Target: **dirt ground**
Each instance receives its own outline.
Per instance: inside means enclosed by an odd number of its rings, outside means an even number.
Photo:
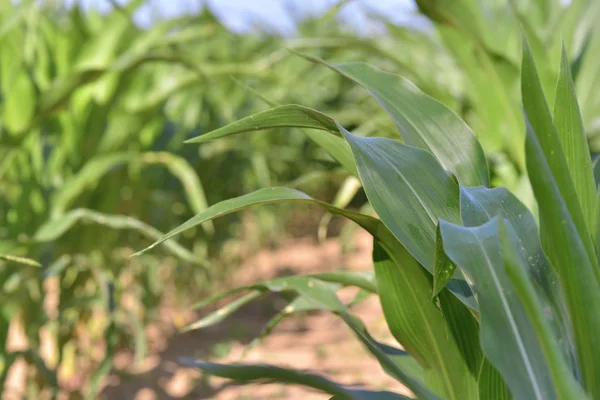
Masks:
[[[100,396],[102,400],[115,399],[156,400],[179,399],[286,399],[319,400],[331,397],[305,388],[275,384],[238,386],[224,379],[203,377],[200,372],[182,367],[177,363],[178,357],[194,357],[223,362],[240,361],[246,345],[256,337],[270,318],[284,305],[267,298],[243,308],[219,325],[201,330],[184,333],[171,329],[171,335],[165,335],[164,327],[153,335],[152,343],[153,355],[145,362],[143,371],[128,376],[113,374]],[[249,352],[243,362],[263,362],[317,372],[344,384],[362,386],[374,389],[385,389],[407,394],[405,389],[386,375],[376,361],[372,360],[340,319],[330,314],[317,313],[303,316],[295,316],[283,321],[271,334]],[[294,240],[275,250],[265,250],[258,253],[230,277],[233,285],[247,284],[292,273],[310,273],[343,269],[354,270],[370,269],[371,237],[360,230],[355,236],[355,252],[344,256],[337,240],[329,240],[320,245],[309,239]],[[362,318],[374,336],[384,342],[397,345],[387,331],[377,299],[373,296],[354,308],[354,312]],[[115,362],[125,368],[131,361],[126,354]],[[348,288],[342,293],[343,297],[353,295]],[[165,321],[173,321],[166,309]],[[186,318],[193,322],[194,315]]]

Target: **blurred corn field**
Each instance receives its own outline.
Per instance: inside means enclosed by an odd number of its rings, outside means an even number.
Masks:
[[[199,14],[159,21],[145,30],[132,23],[132,14],[144,1],[136,0],[105,14],[25,1],[14,6],[9,0],[0,3],[0,284],[0,388],[16,358],[29,362],[27,398],[53,397],[63,392],[81,393],[92,399],[113,367],[112,358],[120,348],[134,348],[136,362],[147,355],[145,328],[169,296],[188,305],[210,289],[230,260],[283,236],[289,218],[276,218],[269,209],[260,209],[246,215],[252,222],[252,235],[242,235],[246,221],[227,217],[169,243],[160,251],[130,260],[130,255],[215,202],[271,185],[292,185],[345,208],[360,190],[348,174],[300,132],[284,128],[212,142],[200,147],[183,145],[184,141],[276,104],[300,104],[326,112],[356,134],[396,137],[394,124],[363,89],[323,67],[297,56],[295,52],[307,53],[332,61],[365,61],[409,78],[423,91],[446,104],[472,126],[490,157],[494,183],[508,186],[527,203],[531,196],[520,149],[524,135],[518,90],[519,78],[520,28],[526,30],[538,57],[557,56],[545,65],[558,65],[561,42],[554,31],[561,31],[570,53],[585,125],[594,152],[599,148],[600,81],[598,28],[593,24],[600,8],[597,2],[573,0],[569,6],[550,0],[547,8],[535,6],[539,2],[481,1],[416,1],[427,23],[417,27],[396,26],[380,15],[371,15],[385,30],[375,38],[359,34],[336,19],[341,4],[320,17],[300,20],[296,37],[290,40],[269,32],[240,34],[228,30],[207,8]],[[15,351],[7,347],[9,332],[15,325],[21,328],[27,343]],[[542,71],[543,82],[552,82],[558,71]],[[553,88],[548,83],[544,88],[551,99]]]

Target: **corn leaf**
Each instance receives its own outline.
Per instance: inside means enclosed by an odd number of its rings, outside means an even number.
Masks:
[[[34,235],[34,240],[38,242],[50,242],[56,240],[68,232],[77,223],[81,221],[105,226],[112,229],[123,230],[133,230],[152,240],[156,240],[162,237],[163,233],[148,225],[132,217],[119,215],[110,215],[87,209],[74,209],[56,218],[49,220],[40,226]],[[200,259],[175,241],[172,240],[165,243],[166,249],[181,259],[194,264],[206,265],[205,261]]]
[[[535,72],[535,66],[525,43],[523,62],[523,96],[527,119],[531,119],[531,124],[527,123],[526,155],[529,175],[534,192],[539,205],[542,237],[542,243],[549,259],[559,276],[573,329],[581,375],[586,391],[593,396],[600,396],[600,383],[596,378],[600,373],[600,314],[588,311],[600,307],[600,289],[598,267],[593,244],[586,227],[581,208],[556,129],[553,124]]]
[[[502,375],[515,398],[540,399],[558,398],[549,375],[549,369],[532,326],[528,320],[521,304],[516,296],[504,269],[504,262],[498,237],[498,226],[496,218],[486,224],[478,227],[464,227],[441,221],[440,228],[446,253],[453,261],[471,277],[479,300],[481,320],[481,344],[486,356]]]
[[[581,204],[579,200],[559,134],[553,120],[541,86],[540,80],[538,76],[535,63],[526,38],[524,36],[523,41],[522,90],[523,103],[528,121],[551,170],[552,177],[568,210],[569,214],[579,233],[580,238],[593,264],[597,265],[595,253],[590,234],[587,228]]]
[[[297,105],[284,105],[252,115],[213,131],[188,140],[185,143],[202,143],[235,134],[260,130],[285,127],[292,127],[314,129],[326,131],[334,135],[321,135],[314,132],[304,132],[308,137],[329,152],[333,158],[339,162],[350,172],[356,175],[356,170],[348,144],[338,137],[340,133],[334,120],[321,112]]]
[[[436,393],[447,399],[467,399],[476,398],[476,381],[470,376],[468,368],[452,336],[438,333],[447,331],[446,321],[430,299],[431,287],[430,276],[407,251],[400,246],[390,246],[375,240],[373,254],[378,290],[385,317],[391,332],[399,343],[423,366],[428,386],[434,388]]]
[[[567,163],[583,213],[584,220],[588,223],[589,232],[593,232],[595,224],[595,185],[590,154],[587,139],[576,96],[565,47],[563,46],[562,51],[560,72],[556,90],[556,100],[554,106],[554,120],[563,149]]]
[[[542,303],[537,296],[533,284],[528,275],[528,265],[518,249],[519,243],[515,236],[510,233],[502,219],[498,219],[498,223],[500,243],[504,259],[506,273],[524,309],[528,319],[534,328],[543,353],[547,360],[550,373],[556,389],[557,397],[566,399],[571,398],[585,399],[587,397],[573,376],[571,368],[563,357],[556,338],[553,334],[546,319]]]
[[[433,273],[435,241],[437,218],[442,218],[452,221],[460,221],[457,183],[446,174],[437,161],[429,152],[386,138],[364,138],[352,135],[340,127],[350,145],[357,164],[360,179],[371,204],[381,219],[397,238],[426,269]]]
[[[181,363],[189,367],[197,368],[208,374],[231,379],[241,382],[255,382],[260,383],[277,382],[307,386],[332,395],[337,396],[342,399],[355,400],[393,400],[408,399],[404,396],[389,392],[378,392],[347,388],[318,375],[274,366],[257,364],[242,364],[228,365],[209,362],[203,362],[185,358],[180,360]]]
[[[490,221],[495,217],[502,217],[511,224],[519,243],[519,251],[521,255],[528,263],[528,273],[536,283],[536,289],[540,297],[544,299],[545,309],[550,310],[544,316],[551,322],[554,333],[562,345],[562,350],[566,358],[570,360],[572,369],[577,370],[575,359],[575,349],[571,329],[568,323],[568,315],[565,301],[556,272],[550,264],[542,248],[536,222],[530,211],[510,192],[504,188],[467,188],[461,187],[461,213],[464,226],[472,227],[482,225]]]
[[[135,254],[134,256],[141,254],[153,248],[163,242],[189,229],[199,225],[205,222],[254,205],[279,203],[282,202],[294,202],[311,204],[319,206],[335,215],[347,217],[374,235],[379,235],[381,232],[386,230],[382,223],[375,218],[362,214],[337,208],[327,203],[316,200],[312,198],[304,193],[294,189],[279,187],[281,188],[271,188],[261,189],[252,193],[235,198],[223,201],[207,208],[205,211],[193,217],[178,227],[167,233],[151,245]]]
[[[397,75],[385,72],[368,64],[358,63],[330,64],[314,57],[304,56],[310,60],[324,64],[361,85],[372,95],[394,120],[401,136],[406,144],[427,150],[434,154],[444,168],[454,173],[460,184],[468,186],[488,186],[490,181],[486,157],[475,135],[465,122],[442,103],[422,92],[411,82]]]
[[[504,380],[500,374],[486,358],[484,358],[481,367],[478,380],[479,394],[479,399],[510,400],[513,398]]]

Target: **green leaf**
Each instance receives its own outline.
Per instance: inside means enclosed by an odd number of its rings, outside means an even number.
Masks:
[[[304,133],[312,140],[329,152],[333,158],[346,168],[350,172],[357,176],[356,170],[348,144],[340,137],[340,133],[334,120],[330,117],[318,111],[298,105],[283,105],[247,117],[213,131],[188,140],[185,143],[202,143],[235,134],[275,128],[290,127],[323,130],[333,135],[324,135],[308,131]]]
[[[554,120],[564,152],[566,160],[583,213],[584,220],[587,222],[589,231],[592,232],[595,225],[595,185],[589,147],[575,92],[574,84],[572,79],[566,51],[563,43],[560,72],[556,90],[556,100],[554,106]]]
[[[473,132],[461,118],[439,101],[423,93],[411,82],[397,75],[385,72],[368,64],[358,63],[330,64],[314,57],[304,56],[310,60],[324,64],[361,85],[372,95],[394,120],[403,139],[406,144],[427,150],[434,154],[444,168],[453,172],[462,186],[489,186],[489,175],[487,162],[482,148]]]
[[[570,367],[562,356],[561,351],[546,319],[542,303],[536,294],[532,283],[527,273],[528,267],[518,248],[519,244],[515,236],[510,234],[500,218],[498,225],[500,240],[506,273],[525,312],[529,321],[534,328],[543,353],[546,358],[551,376],[556,389],[557,399],[583,399],[588,398],[573,376]]]
[[[375,218],[362,214],[337,208],[327,203],[316,200],[302,192],[293,189],[280,187],[282,188],[270,188],[262,189],[246,195],[231,199],[225,200],[210,207],[203,212],[193,217],[178,227],[167,233],[150,246],[134,254],[134,256],[141,254],[153,248],[163,242],[185,231],[201,224],[205,222],[254,205],[278,203],[283,202],[293,202],[313,204],[321,207],[333,214],[345,217],[350,219],[365,229],[370,233],[377,236],[386,230],[382,223]]]
[[[433,274],[437,218],[460,222],[458,194],[458,186],[454,180],[446,174],[435,158],[427,151],[406,145],[394,140],[385,138],[365,138],[352,135],[340,126],[352,150],[363,186],[370,203],[383,222],[414,257],[429,271]]]
[[[573,361],[572,369],[578,369],[574,359],[575,351],[565,300],[560,285],[558,276],[543,251],[536,222],[530,211],[510,192],[504,188],[467,188],[461,187],[461,213],[464,225],[470,227],[482,225],[490,221],[495,217],[502,217],[510,223],[514,230],[519,243],[519,250],[522,256],[528,263],[528,271],[536,282],[536,289],[541,297],[547,300],[545,304],[551,312],[547,313],[546,317],[551,323],[556,336],[562,344],[565,356]]]
[[[541,90],[535,71],[535,67],[525,44],[523,74],[523,92],[524,102],[528,118],[534,118],[527,125],[526,152],[530,180],[539,205],[542,239],[542,243],[548,258],[559,275],[573,329],[581,375],[587,392],[593,397],[600,396],[600,382],[596,379],[600,372],[600,314],[588,311],[600,308],[600,273],[591,237],[586,228],[580,204],[568,168],[558,135],[552,123],[547,106],[540,96]]]
[[[471,277],[479,300],[481,321],[481,344],[486,356],[503,376],[512,393],[516,398],[539,399],[539,400],[557,398],[549,373],[549,369],[531,323],[527,320],[525,312],[514,292],[504,269],[504,261],[498,236],[498,219],[494,218],[484,225],[477,227],[464,227],[441,221],[440,228],[446,253],[453,261]]]
[[[114,215],[110,215],[87,209],[74,209],[54,219],[49,220],[38,228],[33,239],[38,242],[50,242],[58,239],[65,234],[77,223],[81,221],[88,223],[93,223],[105,226],[112,229],[123,230],[133,230],[152,240],[157,240],[163,236],[163,233],[148,225],[134,218],[128,216]],[[173,254],[190,263],[202,265],[206,265],[205,261],[195,256],[189,251],[174,241],[170,240],[165,243],[165,247]]]
[[[508,388],[501,375],[486,358],[484,358],[481,367],[478,380],[479,392],[479,399],[502,400],[512,400],[512,397]]]
[[[185,329],[185,331],[189,331],[203,328],[220,323],[232,314],[244,306],[264,294],[260,290],[255,290],[241,297],[240,297],[197,321],[188,325]],[[225,293],[221,295],[224,297],[230,293]]]
[[[200,369],[205,373],[242,382],[256,382],[260,383],[277,382],[289,384],[296,384],[306,386],[337,396],[342,399],[355,400],[383,400],[408,399],[401,395],[390,392],[378,392],[354,389],[347,388],[327,379],[317,375],[305,372],[292,370],[269,365],[247,364],[226,365],[210,362],[201,362],[186,358],[179,361],[186,366]]]
[[[429,379],[428,384],[435,387],[438,394],[446,399],[466,399],[475,398],[476,385],[460,352],[452,336],[439,333],[447,331],[447,325],[442,315],[431,300],[431,281],[429,275],[407,251],[400,246],[389,246],[375,239],[373,254],[378,290],[385,317],[391,332],[399,343],[415,358],[421,363]]]
[[[439,293],[439,305],[449,330],[457,345],[462,356],[473,376],[477,379],[483,358],[483,353],[481,349],[479,337],[479,324],[473,312],[462,303],[455,295],[450,293],[447,289]]]
[[[523,41],[522,90],[523,104],[525,109],[526,117],[531,127],[531,132],[534,133],[552,174],[552,178],[558,190],[579,233],[580,238],[594,265],[597,265],[594,249],[590,234],[587,229],[586,222],[565,154],[557,129],[553,122],[541,85],[537,72],[534,60],[525,37]],[[528,160],[528,170],[531,175],[530,164]],[[600,270],[597,275],[600,279]],[[541,202],[536,193],[536,198]]]

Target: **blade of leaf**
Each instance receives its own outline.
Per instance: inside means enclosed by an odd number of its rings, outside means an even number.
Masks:
[[[515,398],[540,399],[538,400],[556,398],[555,390],[550,379],[547,365],[532,327],[527,320],[523,309],[513,292],[505,272],[498,234],[497,217],[486,224],[478,227],[464,227],[441,221],[440,228],[446,253],[453,261],[471,277],[479,299],[481,324],[481,344],[487,358],[500,371]]]
[[[325,131],[333,135],[323,135],[316,132],[303,131],[308,137],[329,152],[333,158],[339,162],[350,172],[356,175],[356,170],[348,144],[341,138],[335,122],[332,118],[318,111],[298,105],[284,105],[252,115],[213,131],[188,140],[184,143],[202,143],[235,134],[260,130],[284,127],[292,127],[314,129]]]
[[[592,232],[595,224],[595,186],[589,147],[579,108],[565,47],[563,43],[559,77],[556,89],[556,98],[554,106],[554,120],[561,143],[565,154],[566,160],[583,213],[584,220],[587,222],[589,231]]]
[[[472,375],[477,379],[483,358],[483,353],[481,349],[479,337],[479,323],[471,311],[451,293],[447,290],[444,290],[439,293],[439,303],[443,316],[464,360],[467,364]]]
[[[479,392],[479,399],[510,400],[513,398],[508,388],[501,375],[485,357],[482,362],[478,380]]]
[[[572,330],[568,323],[569,319],[564,296],[560,286],[558,275],[548,260],[542,248],[536,222],[530,211],[510,192],[504,188],[467,188],[461,187],[461,214],[464,225],[469,227],[482,225],[499,216],[507,220],[514,229],[519,242],[519,250],[524,258],[528,261],[529,268],[528,272],[537,283],[536,288],[540,297],[545,298],[545,308],[550,311],[546,315],[547,320],[551,322],[555,334],[562,344],[564,354],[571,362],[573,371],[578,369],[576,361],[574,340]]]
[[[382,221],[415,258],[429,271],[433,273],[436,227],[438,218],[456,222],[460,221],[458,195],[458,186],[453,179],[448,176],[430,153],[421,149],[405,145],[395,140],[384,138],[367,138],[354,136],[340,126],[352,150],[363,186],[370,203]]]
[[[382,223],[375,218],[362,214],[337,208],[327,203],[313,199],[304,193],[294,189],[286,188],[268,188],[261,189],[252,193],[218,203],[210,207],[203,212],[193,217],[178,227],[167,233],[150,246],[134,254],[134,256],[141,254],[153,248],[163,242],[181,233],[186,230],[199,225],[205,222],[254,205],[284,202],[295,202],[313,204],[321,207],[333,214],[347,217],[374,235],[378,235],[382,229]]]
[[[198,368],[208,374],[231,379],[242,382],[276,382],[301,385],[311,387],[323,392],[338,396],[343,399],[356,400],[395,400],[408,399],[404,396],[389,392],[374,392],[347,388],[327,379],[317,375],[305,372],[292,370],[269,365],[251,364],[245,364],[228,365],[209,362],[202,362],[187,358],[182,358],[179,362],[189,367]]]
[[[453,172],[461,184],[469,186],[489,186],[489,172],[484,152],[475,135],[464,121],[439,101],[423,93],[411,82],[397,75],[385,72],[368,64],[360,63],[331,64],[315,57],[299,54],[312,61],[323,64],[361,85],[372,95],[394,120],[405,143],[432,152],[444,168]]]
[[[531,281],[527,275],[527,265],[518,249],[518,242],[516,237],[511,235],[500,218],[498,223],[500,243],[504,257],[504,263],[507,275],[517,295],[530,323],[534,328],[546,360],[556,391],[557,399],[583,399],[587,398],[581,387],[576,381],[567,363],[563,357],[555,338],[545,317],[543,306],[536,294]]]
[[[598,269],[596,257],[590,233],[587,228],[582,209],[568,165],[558,132],[553,122],[548,105],[544,96],[542,87],[537,72],[534,59],[529,48],[527,40],[524,35],[523,40],[523,57],[521,89],[526,116],[538,143],[548,164],[554,181],[567,208],[571,218],[577,229],[580,238],[596,271],[598,279],[600,279],[600,270]],[[531,164],[527,161],[528,171]]]
[[[438,333],[447,331],[446,322],[430,298],[431,284],[429,275],[406,250],[398,246],[391,247],[375,240],[373,254],[378,290],[385,317],[391,332],[399,343],[428,370],[436,375],[427,374],[435,378],[434,386],[440,391],[439,395],[449,399],[472,399],[476,390],[475,380],[471,378],[466,364],[463,359],[453,338],[447,335]]]
[[[152,240],[157,240],[163,237],[163,233],[148,225],[132,217],[119,215],[110,215],[87,209],[75,209],[70,211],[58,218],[48,220],[48,221],[40,226],[34,235],[33,239],[38,242],[50,242],[56,240],[65,234],[77,223],[81,221],[94,223],[118,230],[133,230]],[[197,257],[187,249],[171,239],[164,244],[166,248],[175,255],[188,262],[195,264],[207,266],[208,264],[206,261]]]
[[[531,126],[527,123],[528,130],[526,142],[527,165],[532,186],[539,204],[542,240],[543,247],[550,261],[557,272],[563,289],[576,344],[578,363],[585,388],[592,396],[600,395],[600,383],[596,378],[600,372],[600,314],[588,311],[600,307],[600,288],[595,267],[586,248],[585,241],[580,235],[569,209],[554,178],[551,167],[538,139]]]

